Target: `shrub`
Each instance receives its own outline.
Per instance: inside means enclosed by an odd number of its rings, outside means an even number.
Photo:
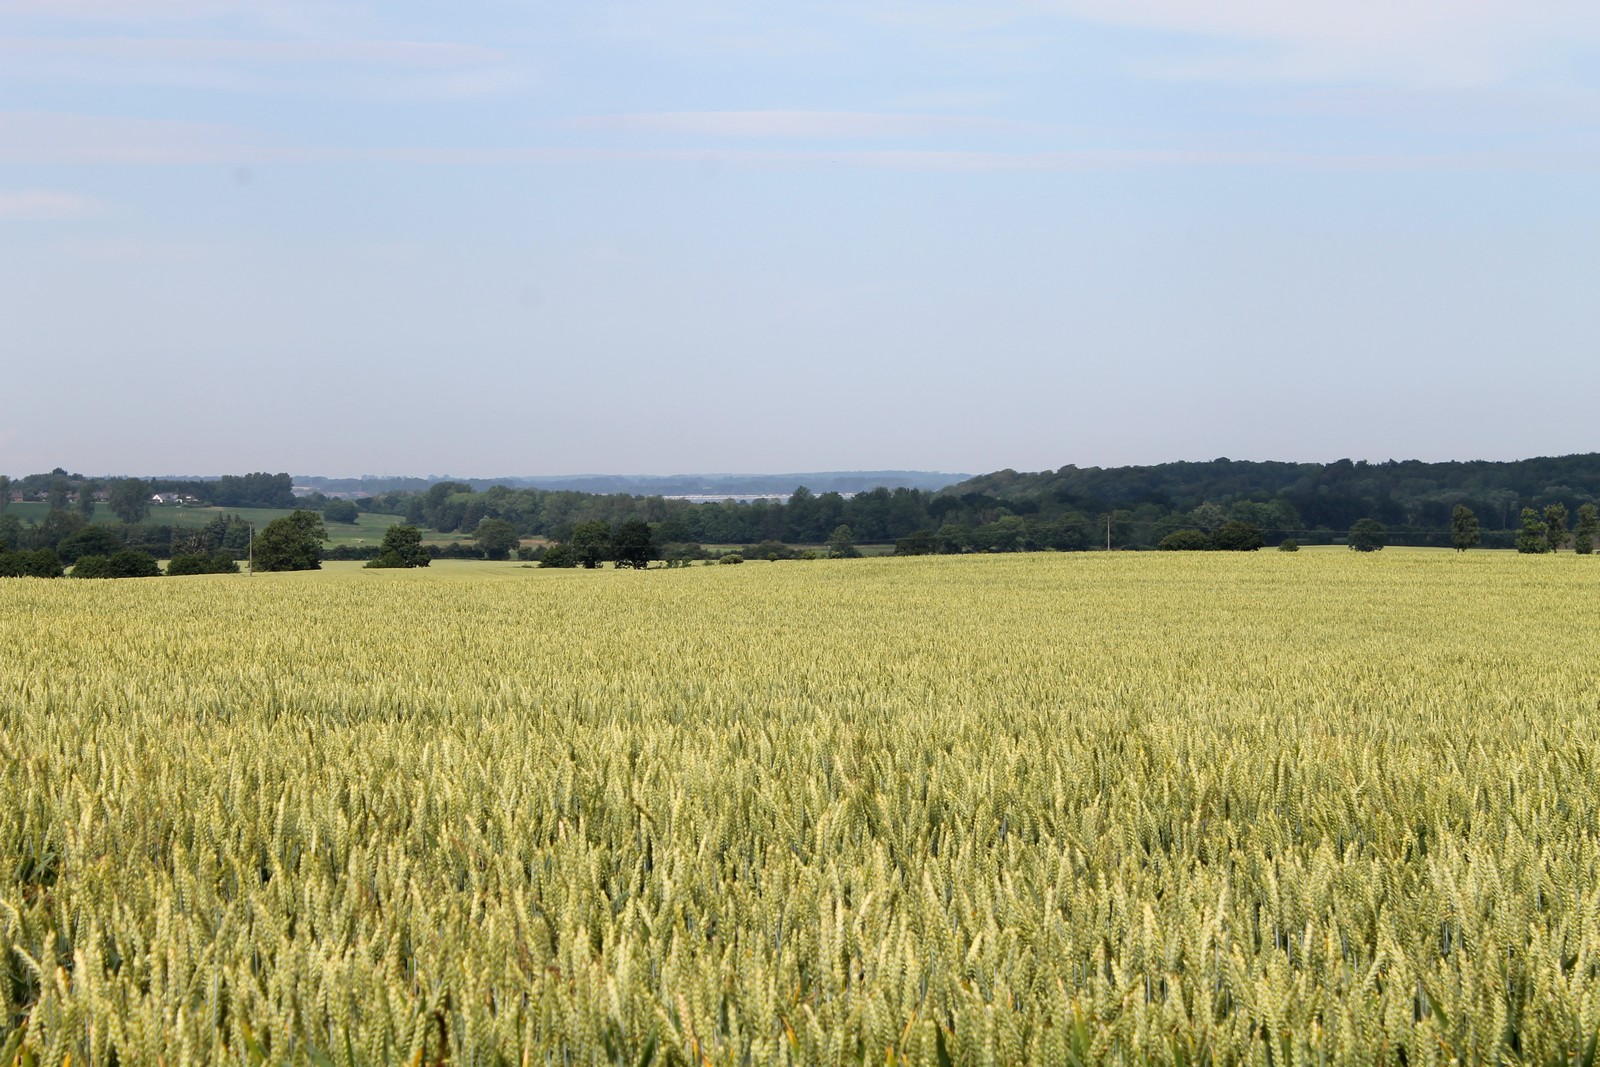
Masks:
[[[78,558],[69,575],[74,578],[89,578],[98,579],[112,577],[107,573],[108,557],[101,555],[86,555]]]
[[[743,558],[752,559],[762,559],[772,561],[794,559],[796,554],[795,550],[786,544],[778,541],[769,539],[752,546],[748,546],[742,554]]]
[[[741,564],[745,561],[745,557],[738,553],[731,552],[723,555],[717,560],[721,564]]]
[[[926,555],[935,554],[938,550],[939,546],[936,534],[932,531],[918,531],[898,539],[895,544],[894,554],[898,556]]]
[[[1217,550],[1230,551],[1254,551],[1264,547],[1264,542],[1260,528],[1240,521],[1230,521],[1215,531],[1212,536],[1212,542]]]
[[[205,574],[238,573],[239,565],[227,553],[216,553],[211,555],[197,554],[182,554],[173,556],[168,564],[166,572],[168,576],[183,576]]]
[[[155,558],[148,553],[134,549],[122,549],[110,556],[88,555],[80,557],[72,572],[74,578],[99,578],[103,579],[157,577],[161,573]]]
[[[691,542],[670,542],[661,546],[661,557],[670,562],[674,561],[685,562],[709,559],[711,555],[700,544]]]
[[[1371,518],[1363,518],[1351,526],[1346,543],[1352,550],[1364,552],[1379,551],[1384,547],[1387,537],[1387,527]]]
[[[1198,529],[1189,528],[1175,531],[1163,537],[1157,546],[1159,550],[1172,551],[1188,551],[1209,550],[1214,547],[1210,537]]]
[[[382,554],[381,546],[369,544],[355,545],[346,544],[329,547],[324,554],[324,560],[343,561],[363,561],[375,559]]]
[[[55,552],[47,548],[30,551],[0,552],[0,577],[42,577],[46,578],[61,577],[63,573],[63,567]]]
[[[107,578],[139,578],[160,576],[160,570],[156,560],[151,554],[135,549],[123,549],[110,556],[107,561]]]
[[[1295,539],[1289,537],[1279,544],[1278,550],[1285,552],[1294,552],[1298,551],[1300,547]]]
[[[574,568],[578,566],[580,561],[576,552],[569,545],[558,543],[549,546],[544,549],[539,562],[540,568]]]

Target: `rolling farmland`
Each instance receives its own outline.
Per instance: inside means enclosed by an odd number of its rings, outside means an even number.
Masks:
[[[1588,1062],[1600,1027],[1600,596],[1600,566],[1586,557],[1387,552],[975,555],[594,573],[488,565],[107,582],[0,579],[0,1063],[874,1063],[1451,1061]]]

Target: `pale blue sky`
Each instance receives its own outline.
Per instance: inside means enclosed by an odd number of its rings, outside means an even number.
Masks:
[[[0,0],[0,471],[398,473],[494,474],[916,468],[975,471],[1212,458],[1500,458],[1600,449],[1600,6],[1590,2],[1178,0],[786,3],[245,2],[241,0]]]

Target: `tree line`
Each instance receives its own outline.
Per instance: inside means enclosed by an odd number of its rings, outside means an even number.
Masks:
[[[167,494],[192,500],[195,505],[231,508],[294,508],[296,504],[290,474],[258,472],[207,479],[114,477],[106,478],[87,477],[58,467],[51,471],[15,478],[0,474],[0,513],[16,497],[23,501],[47,502],[50,511],[73,509],[87,519],[93,519],[101,503],[121,521],[131,524],[142,522],[149,515],[154,495]]]
[[[1502,463],[1340,462],[1305,464],[1221,460],[1105,469],[1068,467],[1030,474],[999,470],[939,491],[881,487],[851,495],[798,488],[786,499],[701,503],[660,497],[438,482],[421,491],[397,490],[352,502],[311,498],[329,522],[354,522],[362,511],[394,515],[408,526],[460,534],[467,543],[421,548],[429,554],[505,559],[513,552],[544,555],[521,542],[540,539],[590,556],[594,530],[605,527],[608,559],[623,557],[610,540],[618,530],[642,523],[659,558],[684,560],[716,555],[702,545],[742,546],[740,555],[782,559],[831,542],[842,528],[854,544],[894,545],[899,554],[1153,548],[1238,550],[1286,544],[1459,545],[1458,515],[1471,515],[1474,544],[1533,552],[1569,546],[1581,552],[1594,541],[1584,522],[1600,492],[1600,453]],[[150,495],[163,488],[184,487],[202,503],[284,507],[295,505],[288,475],[249,474],[210,480],[92,479],[57,470],[14,480],[0,477],[0,545],[9,553],[52,551],[62,565],[127,549],[155,556],[240,556],[247,533],[243,520],[224,519],[198,542],[179,528],[147,524]],[[13,494],[50,503],[45,519],[25,526],[3,512]],[[386,550],[343,546],[329,554],[372,558]],[[120,525],[93,522],[101,503],[120,520]]]
[[[1487,547],[1516,548],[1522,507],[1563,507],[1571,514],[1590,501],[1585,489],[1567,484],[1445,488],[1421,478],[1402,479],[1403,491],[1374,478],[1348,482],[1339,463],[1322,473],[1325,485],[1295,484],[1277,496],[1269,496],[1249,479],[1192,477],[1153,496],[1150,484],[1136,490],[1140,469],[1128,467],[1124,482],[1095,475],[1090,485],[1068,486],[1053,476],[987,476],[941,492],[881,488],[849,497],[799,488],[786,500],[699,503],[661,498],[495,487],[481,492],[464,483],[442,482],[421,493],[384,494],[357,502],[362,509],[398,515],[413,525],[471,537],[486,520],[505,523],[520,537],[567,541],[583,523],[644,521],[661,545],[821,544],[840,526],[849,526],[859,544],[895,544],[902,554],[1049,550],[1132,549],[1210,545],[1228,548],[1244,528],[1256,530],[1264,545],[1343,543],[1355,523],[1366,518],[1383,526],[1390,545],[1452,546],[1452,514],[1462,506],[1480,518],[1480,543]],[[1314,502],[1312,523],[1301,506],[1308,497]],[[1371,472],[1351,463],[1351,475]],[[1174,467],[1211,469],[1210,465],[1182,464]]]

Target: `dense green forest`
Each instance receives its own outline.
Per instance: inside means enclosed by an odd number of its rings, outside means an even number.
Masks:
[[[1559,527],[1600,498],[1600,453],[1505,462],[1340,461],[1324,464],[1218,460],[1117,468],[1067,467],[1038,473],[994,472],[939,490],[879,487],[849,495],[797,487],[787,499],[701,503],[666,497],[437,482],[420,491],[396,490],[350,502],[292,496],[289,475],[258,473],[210,479],[93,479],[59,469],[14,480],[0,476],[0,552],[52,552],[64,563],[132,548],[153,556],[240,557],[249,533],[239,517],[220,516],[201,530],[146,523],[152,494],[172,492],[197,505],[319,509],[333,521],[352,522],[357,511],[393,516],[464,544],[428,548],[449,555],[499,555],[522,538],[561,542],[642,522],[668,558],[694,558],[697,545],[758,546],[760,556],[776,555],[783,545],[892,544],[899,553],[1127,549],[1345,543],[1356,524],[1378,524],[1388,545],[1452,545],[1452,516],[1463,507],[1472,513],[1475,544],[1506,548],[1555,543],[1531,526],[1559,514]],[[47,502],[44,519],[30,523],[3,512],[14,499]],[[378,553],[375,545],[346,554],[360,559]],[[120,520],[106,523],[101,507]]]
[[[819,545],[840,525],[849,526],[858,544],[904,542],[902,550],[950,552],[1104,548],[1108,538],[1114,548],[1150,548],[1180,529],[1216,531],[1233,521],[1257,527],[1269,545],[1288,539],[1310,544],[1342,542],[1353,524],[1367,518],[1387,526],[1389,544],[1449,546],[1453,508],[1464,505],[1479,517],[1484,546],[1513,547],[1522,508],[1561,504],[1571,513],[1600,497],[1600,453],[1512,462],[1351,462],[1312,464],[1219,460],[1118,468],[1064,468],[1029,474],[1006,470],[977,477],[939,491],[879,488],[849,496],[799,487],[786,501],[697,503],[653,497],[494,487],[480,493],[465,483],[439,482],[421,493],[385,493],[361,502],[362,508],[402,515],[408,522],[442,531],[472,532],[484,518],[507,520],[521,535],[565,540],[579,522],[642,519],[654,527],[658,543],[750,544],[765,541]]]

